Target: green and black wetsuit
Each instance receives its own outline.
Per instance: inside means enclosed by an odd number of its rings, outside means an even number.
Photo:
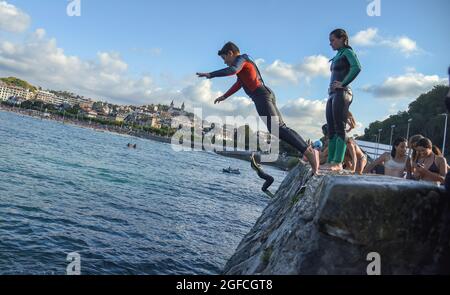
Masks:
[[[361,71],[361,67],[357,57],[351,47],[345,47],[340,49],[336,55],[332,60],[331,71],[332,72],[329,93],[329,97],[326,108],[326,116],[328,128],[329,141],[328,160],[329,163],[343,163],[346,149],[346,145],[345,136],[346,138],[345,128],[347,121],[349,108],[353,99],[353,95],[349,85],[358,75]],[[343,89],[332,90],[331,85],[336,81],[342,82]]]

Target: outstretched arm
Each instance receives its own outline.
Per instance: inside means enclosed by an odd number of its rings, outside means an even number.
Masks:
[[[209,78],[222,77],[235,75],[239,73],[242,69],[244,65],[245,61],[245,58],[241,56],[237,56],[233,66],[231,66],[220,70],[209,73]]]
[[[236,83],[223,95],[215,100],[214,103],[214,104],[219,103],[227,99],[227,98],[235,93],[242,87],[240,82],[239,79],[238,79]]]
[[[239,82],[239,78],[233,85],[223,96],[226,98],[230,97],[232,95],[237,92],[237,91],[241,89],[242,86],[240,80]]]
[[[380,156],[380,157],[370,164],[366,166],[365,170],[364,168],[364,173],[370,173],[375,167],[384,163],[386,158],[387,153],[386,155],[386,153]]]

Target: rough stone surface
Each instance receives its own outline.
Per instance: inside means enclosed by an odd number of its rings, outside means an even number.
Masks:
[[[381,255],[381,274],[450,274],[450,216],[449,197],[436,185],[375,175],[355,176],[340,174],[330,174],[311,177],[310,169],[306,166],[299,165],[287,175],[276,194],[276,197],[267,207],[250,232],[246,235],[225,267],[223,273],[229,275],[252,274],[357,274],[366,275],[368,266],[367,253],[376,252]]]

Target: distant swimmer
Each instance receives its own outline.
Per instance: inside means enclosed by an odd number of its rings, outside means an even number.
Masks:
[[[257,174],[260,178],[265,180],[265,182],[262,187],[262,191],[267,194],[270,198],[274,198],[274,194],[267,189],[273,184],[274,180],[274,178],[270,175],[264,172],[260,165],[257,162],[255,157],[255,153],[252,153],[251,158],[251,166],[257,173]]]

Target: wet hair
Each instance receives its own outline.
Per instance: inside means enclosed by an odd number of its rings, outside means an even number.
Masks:
[[[349,37],[347,33],[344,29],[334,29],[330,34],[330,36],[333,35],[337,38],[339,39],[343,38],[344,40],[344,47],[352,49],[352,48],[349,44]]]
[[[322,131],[324,136],[328,136],[328,125],[326,124],[325,123],[322,127]]]
[[[409,147],[413,149],[412,158],[413,161],[416,161],[418,157],[417,153],[414,148],[414,147],[417,143],[419,141],[424,138],[424,136],[419,134],[415,135],[414,135],[409,138]]]
[[[416,144],[417,147],[422,147],[428,149],[432,149],[433,147],[433,145],[430,139],[426,138],[423,138],[419,140]]]
[[[235,54],[239,54],[240,52],[240,51],[237,45],[232,42],[227,42],[222,48],[222,49],[218,51],[218,54],[219,56],[228,54],[229,51],[231,51]]]
[[[443,156],[441,150],[435,145],[433,145],[432,149],[433,153],[437,156]]]
[[[397,138],[396,138],[392,146],[392,149],[391,154],[392,158],[395,158],[397,150],[397,146],[402,143],[407,143],[407,139],[403,137],[399,137]]]

